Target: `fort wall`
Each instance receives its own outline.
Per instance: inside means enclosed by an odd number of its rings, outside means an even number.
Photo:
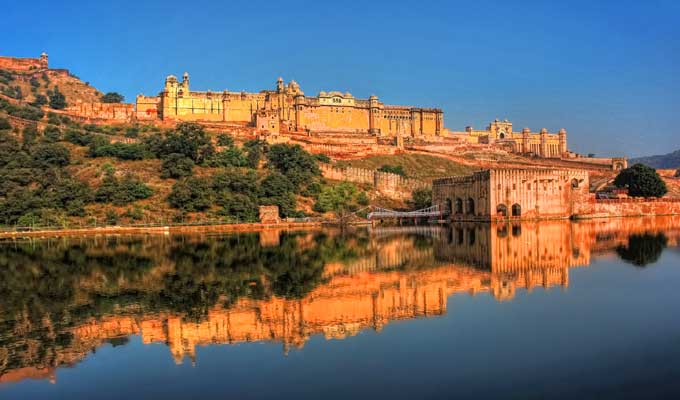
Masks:
[[[349,167],[343,168],[322,164],[320,167],[324,178],[333,180],[344,181],[355,183],[372,185],[378,192],[389,197],[397,199],[409,199],[414,189],[427,188],[429,185],[425,182],[413,179],[405,178],[396,174],[373,170]]]

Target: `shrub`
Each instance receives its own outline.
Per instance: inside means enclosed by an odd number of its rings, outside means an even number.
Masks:
[[[356,187],[354,184],[347,182],[341,182],[340,184],[324,187],[319,194],[314,205],[314,210],[319,212],[338,211],[345,209],[356,209],[355,205],[357,201],[358,192]]]
[[[210,158],[206,164],[213,167],[243,167],[248,165],[248,160],[240,149],[236,147],[230,147],[226,149],[215,154]]]
[[[116,92],[108,92],[101,97],[100,101],[103,103],[122,103],[124,100],[124,96]]]
[[[151,189],[136,177],[130,174],[125,175],[121,180],[116,178],[113,171],[110,168],[106,173],[101,185],[95,194],[96,201],[101,202],[110,202],[116,205],[122,205],[150,197],[154,193]]]
[[[43,137],[45,141],[50,142],[56,142],[60,140],[61,140],[61,131],[57,126],[51,125],[47,125],[43,131]]]
[[[614,180],[614,184],[618,187],[628,187],[628,195],[635,197],[663,197],[667,192],[667,188],[665,183],[654,169],[642,164],[638,163],[630,167],[625,169],[620,172]]]
[[[178,124],[174,131],[167,132],[164,136],[154,135],[145,141],[150,151],[154,153],[160,158],[164,158],[172,154],[181,154],[190,159],[196,164],[201,164],[212,157],[214,153],[214,148],[209,138],[200,124],[186,122]]]
[[[32,152],[33,163],[36,168],[63,167],[70,163],[70,154],[69,149],[60,144],[50,143],[42,143],[44,144],[39,144],[33,147]]]
[[[77,145],[84,146],[88,146],[92,142],[94,137],[92,134],[82,131],[74,129],[67,129],[64,135],[64,139],[69,142]]]
[[[217,144],[220,146],[227,147],[231,147],[234,145],[234,141],[232,137],[230,135],[226,134],[219,134],[217,137]]]
[[[270,147],[267,157],[270,165],[287,177],[293,185],[295,189],[299,189],[303,183],[309,183],[315,178],[321,175],[316,159],[309,153],[304,150],[300,145],[277,144]]]
[[[247,154],[248,166],[251,168],[258,168],[260,162],[267,148],[267,143],[260,140],[254,139],[246,142],[243,147]]]
[[[402,166],[382,165],[378,170],[378,171],[390,173],[399,175],[406,178],[406,174]]]
[[[167,199],[171,207],[183,210],[188,212],[201,211],[208,209],[212,205],[214,194],[209,179],[194,177],[189,177],[176,182],[173,186],[172,190]]]
[[[57,109],[64,109],[67,105],[65,96],[59,91],[58,87],[55,86],[53,90],[48,92],[49,104],[50,108]]]
[[[429,207],[432,205],[432,190],[429,188],[420,188],[422,189],[417,189],[412,192],[412,207],[417,210]]]
[[[49,103],[47,97],[41,94],[37,94],[35,97],[35,99],[31,104],[36,107],[40,107]]]
[[[25,147],[30,146],[35,143],[39,133],[36,125],[27,125],[22,131],[22,138],[23,144]]]
[[[115,157],[122,160],[139,160],[144,159],[146,153],[145,149],[141,144],[133,143],[128,144],[119,142],[111,143],[105,138],[95,136],[91,142],[90,141],[88,155],[91,157]]]
[[[327,164],[331,162],[331,161],[330,157],[325,154],[317,154],[313,156],[316,158],[315,159],[320,162],[323,163]]]
[[[193,171],[194,163],[193,161],[182,154],[174,153],[176,154],[171,154],[164,159],[161,166],[161,178],[165,179],[170,178],[181,178],[191,176]]]
[[[0,118],[0,131],[5,130],[11,130],[12,128],[12,126],[9,121],[5,118]]]
[[[118,215],[116,211],[112,209],[108,209],[106,212],[106,224],[109,225],[117,225],[118,223]]]

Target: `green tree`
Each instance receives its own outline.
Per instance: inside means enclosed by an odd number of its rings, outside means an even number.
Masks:
[[[663,197],[667,192],[667,188],[665,183],[654,169],[645,165],[639,163],[621,171],[615,179],[614,184],[618,187],[624,187],[628,188],[628,195],[635,197]]]
[[[48,104],[48,100],[47,97],[41,94],[37,94],[35,97],[35,99],[31,104],[36,107],[40,107]]]
[[[67,147],[60,144],[52,143],[42,143],[32,147],[32,155],[34,166],[37,168],[62,167],[68,165],[70,162],[70,153]]]
[[[190,159],[196,164],[201,164],[212,157],[214,153],[214,148],[210,139],[200,124],[187,122],[184,122],[177,125],[175,130],[166,133],[161,140],[155,139],[147,141],[147,145],[150,151],[155,152],[159,158],[164,158],[172,154],[181,154]]]
[[[220,146],[226,147],[230,147],[234,146],[234,140],[231,135],[223,133],[224,134],[219,134],[217,137],[217,144]]]
[[[38,130],[36,125],[31,124],[24,127],[22,131],[22,136],[23,145],[26,149],[35,143],[39,134]]]
[[[60,140],[61,140],[61,131],[57,126],[51,125],[47,125],[43,131],[43,137],[45,141],[50,142],[56,142]]]
[[[248,160],[240,149],[236,147],[230,147],[226,149],[216,153],[210,158],[206,164],[213,167],[243,167],[248,165]]]
[[[1,118],[0,116],[0,131],[5,130],[11,130],[12,128],[12,126],[6,118]]]
[[[295,187],[286,176],[278,172],[274,171],[265,177],[261,183],[261,192],[260,205],[275,205],[279,206],[282,217],[293,217],[297,215],[296,208],[296,200],[294,192]]]
[[[122,103],[124,100],[124,96],[116,92],[108,92],[101,97],[100,100],[103,103]]]
[[[277,144],[271,146],[267,154],[267,158],[270,165],[288,178],[296,190],[300,188],[304,183],[307,184],[311,182],[321,175],[321,172],[314,156],[304,150],[300,145]]]
[[[176,182],[173,186],[172,190],[167,199],[171,207],[183,210],[188,212],[201,211],[208,209],[212,205],[214,194],[211,183],[208,179],[196,177],[189,177]]]
[[[319,212],[338,211],[346,209],[356,209],[356,198],[358,195],[358,190],[354,184],[347,182],[342,182],[336,185],[328,186],[323,187],[316,200],[314,206],[314,210]]]
[[[182,154],[174,153],[163,159],[161,167],[161,178],[165,179],[170,178],[176,179],[191,176],[193,171],[194,163],[191,159]]]
[[[421,188],[419,189],[415,189],[412,193],[412,207],[417,210],[425,208],[432,206],[432,192],[431,188]]]
[[[397,166],[389,165],[382,165],[378,170],[378,171],[390,173],[402,176],[402,177],[406,177],[406,174],[402,166],[398,165]]]
[[[55,86],[52,91],[48,91],[49,104],[50,108],[57,109],[61,110],[67,107],[66,97],[59,91],[58,87]]]

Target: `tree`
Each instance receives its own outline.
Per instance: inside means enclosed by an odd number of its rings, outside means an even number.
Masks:
[[[167,132],[165,136],[161,140],[147,141],[147,145],[150,151],[155,152],[159,158],[164,158],[172,153],[181,154],[190,159],[196,164],[201,164],[212,157],[214,153],[214,148],[210,139],[201,125],[196,123],[185,122],[177,125],[174,131]]]
[[[260,200],[260,205],[275,205],[279,206],[282,217],[290,217],[296,215],[296,199],[294,193],[294,185],[290,182],[286,176],[278,172],[274,171],[263,179],[260,186],[262,192]]]
[[[397,166],[389,165],[382,165],[378,170],[378,171],[390,173],[402,176],[402,177],[406,177],[406,174],[402,166],[398,165]]]
[[[628,195],[635,197],[663,197],[667,192],[667,188],[665,183],[654,169],[642,164],[638,163],[630,167],[622,170],[614,180],[614,184],[618,187],[622,188],[624,187],[628,188]]]
[[[62,167],[70,164],[70,153],[67,147],[60,144],[52,143],[42,143],[33,147],[32,152],[33,163],[36,168]]]
[[[171,207],[183,210],[188,212],[201,211],[208,209],[212,205],[214,194],[209,180],[204,178],[194,177],[189,177],[176,182],[173,186],[172,190],[167,199]]]
[[[52,91],[48,91],[49,103],[50,108],[57,109],[64,109],[67,105],[65,96],[59,90],[56,85]]]
[[[36,125],[31,124],[26,126],[22,131],[22,135],[23,145],[25,148],[29,147],[34,144],[37,138],[39,133]]]
[[[240,149],[236,147],[230,147],[226,149],[215,154],[208,160],[206,164],[213,167],[244,167],[248,165],[248,160]]]
[[[45,141],[50,142],[56,142],[60,140],[61,140],[61,133],[60,129],[56,126],[52,125],[47,125],[43,131],[43,137]]]
[[[247,154],[248,166],[255,169],[259,167],[260,162],[263,156],[267,149],[267,144],[265,141],[254,139],[246,142],[243,147]]]
[[[6,118],[0,118],[0,131],[5,130],[11,130],[12,128],[12,126]]]
[[[116,92],[108,92],[101,97],[100,101],[103,103],[122,103],[124,100],[124,96]]]
[[[347,182],[341,182],[340,184],[324,187],[319,194],[314,205],[314,210],[319,212],[338,211],[346,209],[356,209],[356,206],[358,191],[354,184]]]
[[[163,161],[161,167],[161,178],[165,179],[170,178],[176,179],[191,176],[194,165],[194,162],[189,158],[182,154],[174,153],[166,157]]]
[[[270,147],[267,157],[270,165],[287,177],[297,191],[304,183],[309,183],[322,174],[314,156],[304,150],[300,145],[277,144]]]
[[[422,188],[412,191],[412,207],[417,210],[425,208],[432,206],[432,192],[431,188]]]
[[[226,134],[222,133],[224,134],[219,134],[217,137],[217,144],[220,146],[227,147],[231,147],[234,145],[234,141],[231,135]]]
[[[47,97],[41,94],[37,94],[35,97],[35,99],[32,103],[32,105],[36,107],[40,107],[49,103]]]

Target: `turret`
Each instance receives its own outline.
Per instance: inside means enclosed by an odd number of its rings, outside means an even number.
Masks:
[[[368,100],[369,102],[369,134],[376,135],[380,135],[380,130],[377,123],[377,115],[379,111],[379,104],[378,97],[374,95],[371,95]]]
[[[183,89],[188,95],[189,91],[189,76],[188,72],[186,72],[183,74],[183,78],[182,85]]]
[[[562,128],[561,128],[558,133],[559,141],[560,156],[564,155],[568,151],[567,142],[567,133],[566,129]]]
[[[531,132],[529,128],[523,128],[522,133],[522,152],[525,153],[529,153],[531,152],[530,145],[530,134]]]
[[[547,138],[548,132],[546,128],[542,128],[540,131],[540,154],[538,154],[542,157],[548,157]]]
[[[41,68],[46,69],[48,69],[48,57],[47,53],[43,52],[40,56],[40,64]]]

